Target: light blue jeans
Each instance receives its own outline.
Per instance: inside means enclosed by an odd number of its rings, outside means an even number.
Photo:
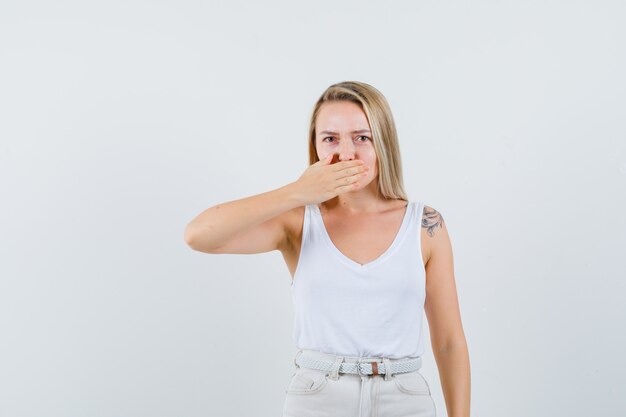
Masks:
[[[436,417],[436,410],[428,382],[418,370],[410,372],[394,374],[387,378],[383,375],[361,375],[337,372],[342,359],[338,356],[307,349],[299,349],[296,355],[329,360],[335,364],[331,371],[323,371],[310,368],[296,367],[286,389],[286,395],[282,417]],[[360,358],[363,361],[375,361],[383,364],[383,358],[382,357]],[[344,356],[343,362],[357,362],[359,358]],[[393,362],[403,360],[384,358],[385,361]]]

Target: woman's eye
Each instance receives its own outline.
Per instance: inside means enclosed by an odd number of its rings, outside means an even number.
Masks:
[[[370,138],[366,136],[360,136],[357,138],[365,138],[367,142],[368,140],[369,142]],[[326,139],[334,139],[334,137],[326,137],[321,141],[326,141]]]

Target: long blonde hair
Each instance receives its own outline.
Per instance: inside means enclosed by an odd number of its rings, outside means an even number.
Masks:
[[[316,140],[315,123],[322,105],[327,102],[340,101],[349,101],[357,104],[364,112],[370,125],[374,147],[377,158],[378,176],[378,192],[385,199],[397,199],[408,201],[407,195],[404,190],[401,159],[396,126],[388,102],[381,92],[369,84],[356,81],[344,81],[330,86],[324,91],[314,106],[311,116],[309,135],[309,165],[319,161],[316,149]]]

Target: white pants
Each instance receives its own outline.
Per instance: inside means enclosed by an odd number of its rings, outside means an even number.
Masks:
[[[286,389],[286,397],[283,409],[283,417],[432,417],[436,417],[436,410],[427,381],[418,370],[410,372],[395,374],[388,378],[383,375],[360,375],[336,372],[342,360],[337,360],[338,356],[307,349],[299,349],[298,354],[328,360],[336,364],[330,372],[310,368],[296,367]],[[359,358],[363,361],[376,361],[382,363],[384,358]],[[358,357],[343,357],[344,362],[358,362]],[[403,359],[385,359],[385,361],[395,362]]]

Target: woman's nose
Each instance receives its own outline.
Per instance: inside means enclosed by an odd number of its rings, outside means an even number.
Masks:
[[[343,161],[344,160],[351,160],[355,158],[355,153],[354,144],[349,141],[342,141],[344,142],[340,144],[339,153],[339,159]]]
[[[340,153],[339,156],[339,160],[342,161],[346,161],[353,160],[355,159],[355,155],[352,153],[353,154]]]

